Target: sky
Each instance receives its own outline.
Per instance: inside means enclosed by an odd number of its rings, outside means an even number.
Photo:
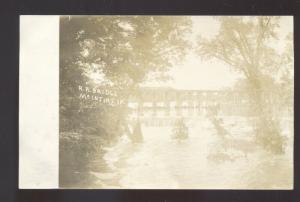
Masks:
[[[243,77],[235,72],[229,67],[225,64],[220,61],[215,60],[209,61],[205,61],[191,51],[186,57],[182,64],[175,65],[170,71],[169,74],[173,79],[172,81],[161,83],[163,82],[147,82],[143,85],[154,87],[162,86],[166,86],[178,89],[203,90],[219,90],[232,87],[237,80]],[[196,43],[196,39],[199,34],[207,38],[212,37],[216,35],[219,29],[219,25],[213,17],[209,16],[192,16],[192,32],[190,36],[191,43]],[[285,46],[284,39],[287,34],[293,31],[293,18],[288,16],[282,16],[280,22],[280,29],[279,27],[280,38],[279,42],[272,44],[277,51],[281,52]]]

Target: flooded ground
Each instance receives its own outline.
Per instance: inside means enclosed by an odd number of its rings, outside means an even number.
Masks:
[[[240,141],[225,150],[221,149],[218,144],[219,140],[215,130],[210,122],[206,118],[191,120],[187,123],[189,127],[189,139],[178,141],[171,138],[171,127],[142,127],[144,138],[144,143],[131,143],[126,136],[122,137],[117,144],[107,149],[103,159],[108,169],[103,170],[101,166],[90,173],[97,179],[93,187],[104,188],[123,188],[154,189],[287,189],[292,188],[293,180],[293,153],[292,126],[291,121],[285,120],[283,130],[288,139],[286,154],[280,155],[274,155],[267,152],[256,146],[242,145],[252,140],[251,127],[246,125],[246,119],[234,117],[230,118],[227,117],[226,128],[230,128],[230,132],[234,139],[239,139]]]

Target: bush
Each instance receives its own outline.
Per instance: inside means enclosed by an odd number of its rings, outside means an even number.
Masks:
[[[283,154],[285,151],[286,139],[285,137],[281,135],[281,131],[279,121],[277,120],[271,119],[261,118],[259,123],[258,124],[255,129],[255,139],[258,144],[262,146],[266,150],[276,154]]]

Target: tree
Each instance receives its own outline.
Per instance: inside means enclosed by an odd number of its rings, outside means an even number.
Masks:
[[[279,82],[280,86],[279,90],[279,95],[282,99],[281,100],[281,106],[286,106],[286,105],[290,106],[290,111],[293,116],[293,107],[294,97],[293,99],[294,91],[294,56],[293,41],[293,37],[292,33],[289,33],[286,38],[286,46],[284,52],[282,53],[281,60],[281,64],[283,68],[280,69],[279,76]]]
[[[167,16],[77,16],[66,17],[61,17],[60,26],[60,103],[61,129],[71,130],[81,127],[82,123],[81,117],[87,116],[79,113],[84,113],[83,104],[78,98],[77,86],[87,83],[94,85],[108,85],[113,88],[121,90],[122,94],[118,95],[126,100],[138,88],[139,84],[146,80],[150,73],[154,73],[157,79],[167,79],[167,71],[176,61],[180,61],[185,54],[188,47],[184,36],[189,32],[191,23],[189,17]],[[121,117],[122,114],[127,115],[123,106],[119,109],[104,107],[99,111],[106,111],[99,120],[105,120],[104,116],[110,116],[106,119],[113,119],[117,124],[122,122],[116,116]],[[100,84],[95,78],[102,78]],[[107,123],[97,123],[98,127]]]
[[[189,20],[185,17],[140,16],[92,16],[90,17],[74,17],[68,18],[66,17],[61,19],[61,45],[62,49],[61,58],[63,68],[68,64],[72,64],[74,70],[76,66],[86,74],[93,72],[103,73],[109,81],[116,85],[123,85],[130,86],[142,82],[150,71],[165,72],[171,65],[172,60],[176,60],[180,61],[185,52],[184,46],[186,42],[182,37],[188,32]]]
[[[275,43],[278,38],[279,17],[258,16],[260,17],[217,17],[216,19],[220,24],[220,28],[218,33],[214,38],[210,39],[199,38],[197,51],[199,55],[206,59],[210,59],[215,58],[225,63],[229,66],[243,75],[249,88],[248,93],[252,100],[252,106],[253,110],[259,119],[260,124],[256,131],[256,137],[259,143],[267,149],[277,153],[283,152],[283,140],[278,125],[278,121],[270,109],[265,103],[265,99],[275,87],[276,81],[274,77],[282,67],[281,56],[270,44]]]
[[[129,96],[138,90],[139,85],[148,78],[149,73],[153,73],[157,79],[167,79],[167,71],[176,61],[180,61],[185,54],[188,46],[184,35],[189,32],[191,22],[189,17],[165,16],[65,16],[60,18],[60,132],[68,132],[73,131],[82,135],[78,137],[68,136],[61,136],[60,143],[61,148],[60,157],[60,173],[66,174],[72,171],[87,170],[92,159],[100,159],[99,154],[103,155],[104,151],[97,151],[104,146],[112,143],[121,135],[128,130],[124,126],[126,122],[127,110],[126,102],[121,106],[114,106],[100,105],[96,108],[88,109],[85,103],[78,98],[78,85],[104,86],[116,89],[120,92],[117,96],[121,99],[127,100]],[[68,180],[61,179],[62,186],[68,186]],[[75,180],[77,175],[70,174],[69,180]],[[70,162],[79,162],[72,167]],[[88,138],[87,135],[93,135],[94,138]],[[83,181],[86,176],[77,181]]]

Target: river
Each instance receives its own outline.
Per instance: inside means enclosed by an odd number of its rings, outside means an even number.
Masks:
[[[122,136],[116,145],[106,149],[106,153],[103,159],[109,168],[108,171],[103,172],[100,166],[97,172],[90,172],[96,177],[97,182],[93,187],[102,188],[153,189],[288,189],[292,188],[293,180],[293,137],[291,124],[283,123],[283,130],[288,140],[286,154],[275,155],[258,148],[254,150],[244,151],[242,145],[240,148],[236,146],[232,149],[221,151],[218,145],[218,137],[214,128],[206,118],[188,121],[189,131],[189,138],[181,141],[171,139],[171,127],[147,127],[143,124],[142,128],[144,139],[144,143],[131,143],[126,136]],[[237,117],[226,118],[226,126],[235,138],[243,140],[251,139],[251,127],[247,125],[245,118]]]

